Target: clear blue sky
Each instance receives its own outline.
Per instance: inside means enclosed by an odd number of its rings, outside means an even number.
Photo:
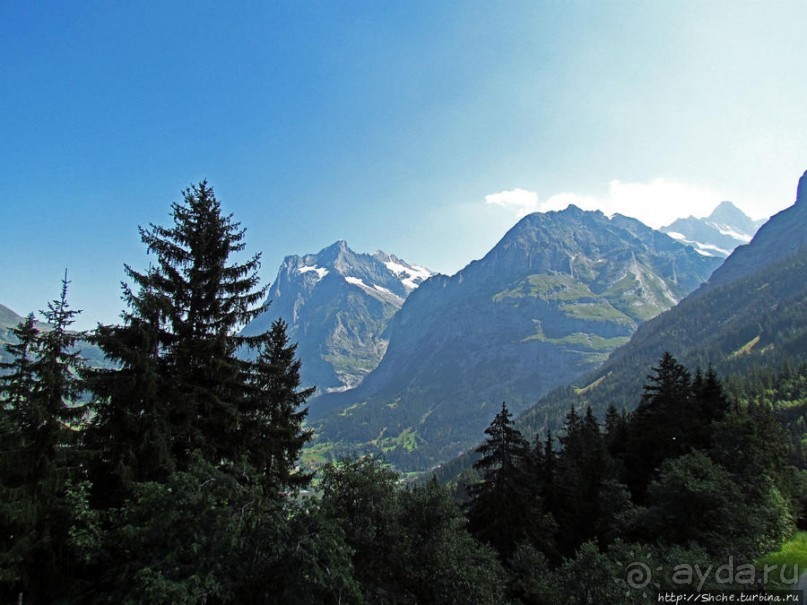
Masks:
[[[449,274],[484,254],[514,223],[518,212],[554,207],[559,200],[579,198],[613,211],[624,205],[649,223],[667,220],[652,213],[674,207],[678,215],[709,212],[719,199],[730,199],[757,218],[792,204],[797,180],[807,167],[807,2],[764,1],[468,1],[289,2],[4,2],[0,7],[0,196],[3,242],[0,258],[0,302],[20,313],[38,309],[57,294],[63,269],[70,270],[72,306],[85,310],[79,328],[118,319],[123,262],[142,268],[148,263],[136,226],[169,221],[169,206],[189,184],[207,178],[226,208],[246,226],[249,251],[263,251],[262,279],[271,282],[284,255],[314,252],[340,238],[357,251],[383,250]],[[533,197],[525,207],[501,195],[502,206],[484,202],[487,195],[520,189]]]

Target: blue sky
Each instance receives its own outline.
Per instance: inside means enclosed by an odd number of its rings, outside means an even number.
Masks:
[[[224,205],[247,229],[248,250],[263,252],[262,279],[271,282],[284,255],[314,252],[341,238],[357,251],[383,250],[449,274],[486,253],[523,212],[558,207],[569,202],[623,212],[660,226],[676,215],[707,214],[721,199],[730,199],[757,219],[792,204],[798,179],[807,167],[807,40],[803,34],[807,3],[726,1],[405,1],[390,2],[6,2],[0,5],[0,200],[4,238],[0,260],[0,302],[20,313],[42,308],[57,293],[64,268],[70,272],[72,305],[84,311],[79,328],[118,319],[123,263],[142,268],[148,263],[136,226],[169,223],[169,206],[189,184],[207,178]]]

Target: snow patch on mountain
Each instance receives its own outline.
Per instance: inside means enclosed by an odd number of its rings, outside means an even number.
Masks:
[[[364,280],[350,276],[344,276],[345,281],[346,281],[350,284],[354,285],[359,286],[366,289],[370,287],[362,281]]]
[[[425,280],[432,276],[432,273],[426,268],[415,265],[404,265],[392,258],[384,263],[388,270],[399,278],[405,287],[413,290],[419,286]]]
[[[373,254],[357,253],[350,249],[344,240],[340,240],[314,254],[286,256],[268,293],[267,300],[271,302],[266,311],[244,328],[243,335],[255,335],[265,332],[276,319],[287,322],[289,339],[299,344],[297,351],[302,363],[301,375],[304,384],[318,386],[319,393],[340,391],[357,386],[370,371],[375,368],[385,353],[388,342],[387,328],[390,320],[402,306],[406,298],[422,281],[431,276],[431,272],[419,265],[411,265],[396,257],[380,251]]]
[[[662,227],[661,231],[678,241],[690,246],[703,256],[708,256],[726,258],[739,246],[750,242],[763,221],[753,221],[730,202],[722,202],[709,216],[704,218],[691,217],[679,219],[666,227]]]
[[[742,233],[738,231],[730,226],[727,226],[718,224],[714,224],[715,228],[722,234],[733,238],[741,241],[745,243],[749,243],[753,239],[753,234]]]
[[[316,273],[318,280],[320,280],[325,277],[329,273],[328,269],[315,266],[305,266],[298,268],[297,273],[302,274],[312,272]]]

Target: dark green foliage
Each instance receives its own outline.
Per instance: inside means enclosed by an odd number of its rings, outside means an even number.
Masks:
[[[264,574],[259,568],[256,573],[251,575],[253,589],[249,591],[240,588],[236,603],[319,603],[350,604],[363,602],[361,587],[356,579],[351,558],[351,550],[340,527],[315,506],[305,506],[291,509],[287,514],[287,524],[269,525],[264,523],[265,531],[257,536],[261,542],[251,541],[257,546],[266,549],[268,545],[282,545],[278,559],[271,563]],[[249,560],[245,555],[251,555],[255,550],[243,551],[238,561]],[[283,535],[271,534],[279,528],[285,529]],[[267,534],[271,541],[266,540]]]
[[[601,551],[594,542],[586,542],[580,546],[574,556],[567,558],[554,574],[554,603],[597,605],[604,603],[624,603],[629,595],[624,585],[619,582],[624,572],[623,566]]]
[[[789,462],[792,458],[788,437],[769,406],[756,403],[746,406],[733,404],[713,369],[692,375],[669,354],[665,354],[649,379],[640,404],[633,413],[618,412],[614,405],[606,412],[604,432],[599,428],[589,407],[582,417],[573,406],[568,412],[558,452],[538,443],[533,457],[545,470],[534,475],[538,485],[551,475],[552,481],[539,491],[558,524],[557,545],[564,557],[559,559],[523,543],[510,560],[511,595],[528,603],[638,603],[656,594],[632,589],[624,583],[626,561],[654,556],[659,572],[657,588],[682,589],[682,584],[672,581],[668,573],[678,564],[694,561],[705,569],[732,556],[737,562],[749,562],[779,545],[794,528],[794,511],[801,509],[805,483]],[[633,480],[633,495],[621,481]],[[763,390],[772,394],[772,379]],[[733,390],[743,392],[744,388],[735,382]],[[623,544],[622,539],[638,541],[632,545]],[[706,588],[727,588],[707,583]]]
[[[504,572],[492,549],[475,541],[465,529],[466,519],[447,489],[434,481],[407,491],[396,486],[398,476],[372,457],[357,459],[348,459],[324,469],[322,487],[322,512],[342,528],[348,545],[353,551],[353,567],[367,603],[455,603],[459,601],[484,604],[501,603],[506,582]]]
[[[694,382],[688,370],[667,352],[662,357],[645,387],[641,402],[621,429],[615,424],[614,439],[618,428],[621,441],[615,441],[613,445],[626,468],[626,479],[638,503],[643,501],[645,491],[653,475],[665,460],[677,457],[696,449],[707,450],[712,446],[714,423],[722,419],[729,408],[728,401],[712,367],[704,374],[697,369]]]
[[[712,461],[705,453],[697,450],[683,456],[665,461],[656,480],[651,483],[648,489],[648,510],[646,532],[666,543],[684,545],[693,542],[702,546],[713,556],[736,554],[736,544],[748,522],[747,511],[743,498],[742,490],[727,470]]]
[[[657,480],[650,485],[648,492],[647,532],[662,542],[681,545],[696,543],[712,556],[723,557],[731,556],[751,560],[779,545],[792,529],[792,518],[787,500],[769,478],[761,476],[751,484],[744,482],[699,450],[685,456],[665,462]]]
[[[511,556],[519,543],[524,541],[549,547],[555,523],[542,510],[535,489],[531,454],[529,445],[518,430],[513,427],[511,415],[504,402],[501,409],[485,433],[489,436],[477,451],[482,457],[473,467],[481,473],[482,481],[469,487],[470,502],[467,507],[470,532],[480,540],[494,547],[505,561]]]
[[[582,419],[572,407],[568,415],[563,435],[560,440],[562,448],[556,466],[553,483],[554,493],[552,511],[559,524],[563,550],[566,554],[573,552],[585,540],[597,538],[604,539],[611,519],[604,516],[604,511],[612,509],[618,505],[605,500],[617,497],[612,491],[617,486],[607,483],[616,481],[611,460],[598,424],[589,407]]]
[[[269,332],[264,336],[259,355],[251,371],[250,389],[240,411],[241,456],[245,457],[260,473],[267,488],[278,487],[285,488],[302,486],[309,481],[310,476],[295,469],[298,455],[304,444],[311,438],[312,431],[301,429],[307,410],[304,405],[308,397],[314,393],[314,387],[300,390],[300,371],[301,363],[296,357],[296,345],[290,344],[287,334],[287,325],[280,319],[273,323]]]
[[[135,485],[132,496],[122,507],[108,512],[109,524],[93,555],[98,565],[100,576],[86,592],[85,599],[92,602],[157,603],[359,603],[361,598],[342,530],[315,507],[307,503],[295,504],[266,494],[261,487],[260,475],[248,467],[240,467],[238,475],[208,463],[201,455],[193,455],[189,470],[173,472],[165,482],[142,482]],[[252,480],[244,483],[244,475]]]
[[[82,366],[78,353],[71,351],[78,336],[68,330],[78,312],[70,309],[67,300],[68,280],[64,278],[59,298],[49,303],[42,315],[51,327],[43,333],[37,329],[32,314],[14,330],[18,343],[5,345],[12,361],[2,364],[3,373],[0,377],[0,400],[2,455],[0,482],[0,528],[3,532],[0,555],[0,584],[5,597],[22,592],[30,602],[48,602],[60,594],[59,582],[68,583],[75,554],[69,531],[75,514],[70,497],[72,483],[83,478],[79,429],[86,410],[78,403],[84,387],[79,376]]]
[[[455,603],[460,595],[464,602],[483,604],[496,604],[502,602],[505,581],[504,572],[497,560],[493,550],[476,542],[466,530],[466,520],[460,509],[445,488],[432,481],[427,484],[399,494],[402,535],[402,556],[399,561],[403,574],[405,591],[413,596],[417,603]]]
[[[554,571],[546,555],[528,543],[521,543],[509,560],[510,582],[508,589],[510,595],[516,602],[527,603],[534,605],[554,605],[559,601],[554,586]]]
[[[667,352],[663,356],[644,388],[641,402],[633,413],[629,424],[627,450],[624,460],[628,471],[628,483],[635,497],[641,501],[652,474],[664,460],[678,456],[689,451],[693,445],[689,437],[695,414],[691,378],[688,370]]]
[[[220,602],[230,596],[234,588],[227,568],[228,562],[235,553],[243,519],[241,507],[249,502],[249,497],[233,498],[238,489],[233,478],[209,465],[200,458],[194,462],[189,470],[171,474],[166,482],[140,482],[134,486],[132,498],[110,515],[112,524],[107,533],[104,572],[103,594],[117,602],[185,603]]]
[[[243,450],[239,422],[240,409],[245,397],[245,364],[234,356],[241,345],[257,344],[258,338],[239,337],[234,332],[259,313],[265,290],[257,288],[258,254],[240,264],[231,257],[244,249],[244,231],[230,216],[224,215],[212,189],[204,182],[183,191],[183,202],[172,204],[172,227],[151,225],[149,229],[140,228],[140,238],[157,260],[146,272],[139,272],[126,265],[126,272],[136,289],[124,284],[124,299],[128,307],[122,326],[101,326],[95,341],[119,367],[93,376],[97,413],[94,434],[102,453],[100,474],[116,477],[124,491],[129,481],[162,479],[174,469],[187,470],[190,451],[200,451],[209,461],[236,460]],[[108,435],[115,435],[116,444],[106,444]]]
[[[160,335],[161,314],[155,297],[146,295],[136,298],[126,291],[132,311],[124,314],[125,326],[98,326],[94,339],[118,367],[114,369],[100,369],[90,372],[89,382],[94,393],[96,416],[87,433],[87,441],[96,453],[93,476],[96,484],[96,495],[100,503],[119,505],[135,482],[165,480],[176,466],[172,450],[172,437],[169,408],[172,386],[166,360],[161,356]]]
[[[357,580],[361,583],[365,597],[370,602],[396,602],[398,579],[395,573],[397,562],[395,549],[401,537],[396,489],[397,474],[370,457],[355,459],[347,459],[324,468],[321,486],[322,494],[322,510],[327,517],[335,520],[344,533],[346,541],[353,551],[353,563]]]

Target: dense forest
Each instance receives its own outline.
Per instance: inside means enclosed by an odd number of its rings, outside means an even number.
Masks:
[[[346,458],[310,473],[298,464],[299,453],[311,436],[304,419],[312,389],[301,386],[299,361],[281,320],[260,336],[240,337],[237,330],[261,312],[265,292],[258,284],[259,255],[243,258],[245,231],[221,207],[211,188],[203,182],[183,192],[183,200],[172,206],[173,225],[140,228],[141,238],[154,262],[142,273],[127,265],[122,321],[81,335],[69,330],[77,313],[68,305],[68,280],[43,314],[47,331],[31,315],[15,329],[0,376],[0,601],[23,603],[454,603],[609,604],[654,602],[660,590],[762,589],[753,564],[791,535],[806,513],[807,368],[787,366],[736,374],[722,382],[713,368],[687,368],[668,352],[642,373],[634,410],[610,406],[602,417],[570,400],[561,431],[523,436],[504,402],[490,424],[473,466],[448,485],[433,479],[407,484],[382,460],[372,457]],[[718,566],[728,561],[749,572],[728,579],[674,576],[676,565]],[[73,348],[79,337],[100,347],[110,364],[90,368]],[[246,347],[255,351],[248,361],[236,353]],[[637,580],[636,565],[653,576]]]

